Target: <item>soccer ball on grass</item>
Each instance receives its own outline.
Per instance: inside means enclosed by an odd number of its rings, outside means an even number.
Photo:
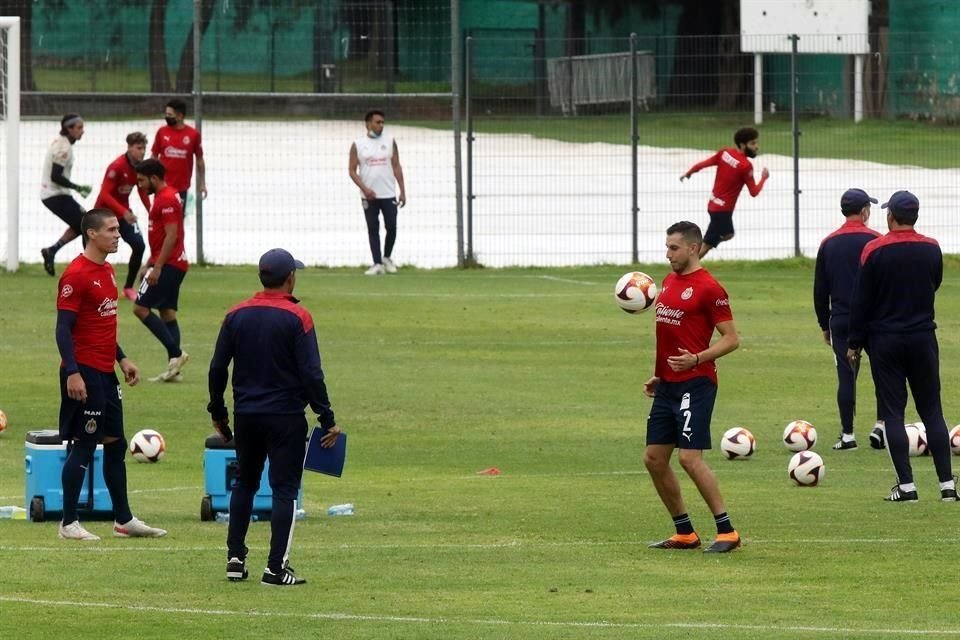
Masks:
[[[804,420],[794,420],[786,425],[783,434],[783,441],[786,448],[791,451],[796,452],[804,451],[812,449],[816,445],[817,435],[816,430],[812,424]]]
[[[742,427],[735,427],[728,430],[724,433],[720,442],[720,448],[726,458],[731,460],[748,458],[753,455],[756,449],[756,440],[752,433],[748,430]]]
[[[133,458],[142,463],[153,463],[157,462],[164,456],[166,448],[164,438],[158,431],[151,429],[142,429],[131,438],[129,446],[130,452]]]
[[[788,477],[800,486],[816,486],[822,481],[825,475],[825,467],[822,459],[817,453],[810,451],[800,451],[793,455],[788,464]]]

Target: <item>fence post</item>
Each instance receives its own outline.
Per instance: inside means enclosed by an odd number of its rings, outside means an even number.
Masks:
[[[799,184],[799,145],[801,132],[798,127],[798,113],[797,108],[798,80],[796,68],[799,35],[794,34],[789,37],[792,43],[790,62],[791,108],[791,122],[793,141],[793,167],[794,189],[794,254],[796,258],[801,255],[800,246],[800,196],[801,192]]]
[[[632,230],[632,250],[631,259],[634,264],[639,263],[638,244],[638,136],[638,111],[637,107],[638,93],[637,33],[630,33],[630,75],[631,79],[630,98],[631,142],[631,174],[632,190],[631,194]]]
[[[194,68],[193,81],[193,104],[196,128],[199,133],[202,129],[201,56],[202,43],[201,38],[202,0],[193,0],[193,64]],[[203,198],[199,190],[195,190],[194,196],[196,223],[197,263],[201,265],[205,264],[205,260],[203,248]]]
[[[452,110],[454,142],[455,186],[457,238],[457,262],[459,268],[463,268],[465,263],[464,256],[463,225],[463,189],[461,135],[461,104],[460,99],[461,85],[462,59],[460,29],[460,0],[450,0],[451,18],[451,76]],[[469,110],[469,93],[466,106]]]
[[[473,242],[473,201],[475,197],[473,190],[473,143],[474,139],[473,130],[472,90],[472,61],[473,39],[471,35],[465,39],[465,114],[467,131],[466,140],[467,145],[466,162],[466,258],[472,265],[475,261]]]

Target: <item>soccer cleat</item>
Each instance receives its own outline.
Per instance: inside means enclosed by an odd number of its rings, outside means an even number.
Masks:
[[[307,583],[305,579],[297,577],[288,566],[275,573],[268,568],[264,570],[261,580],[261,584],[271,586],[293,586]]]
[[[650,544],[647,548],[664,549],[695,549],[701,547],[701,541],[695,532],[690,534],[675,534],[669,538],[661,541]]]
[[[741,546],[741,539],[738,532],[734,531],[730,533],[718,534],[713,544],[703,551],[705,553],[725,553],[733,551]]]
[[[951,489],[941,489],[941,501],[946,502],[955,502],[960,501],[960,496],[959,496],[956,488]]]
[[[124,297],[131,301],[136,301],[138,294],[136,289],[130,288],[129,287],[123,289],[122,293]]]
[[[386,273],[391,274],[395,274],[398,270],[394,262],[390,257],[383,257],[383,267]]]
[[[870,434],[870,446],[875,449],[880,450],[885,449],[885,435],[883,429],[878,425],[873,428]]]
[[[90,541],[100,540],[100,537],[87,531],[77,520],[67,525],[60,523],[59,530],[59,538],[64,539]]]
[[[365,275],[371,276],[382,275],[386,272],[383,265],[379,263],[373,265],[365,271]]]
[[[856,440],[845,441],[841,438],[831,447],[835,450],[849,450],[856,449],[858,446]]]
[[[244,561],[236,557],[231,557],[226,564],[226,576],[229,581],[239,581],[246,580],[249,574]]]
[[[182,367],[189,361],[189,355],[184,350],[181,355],[170,359],[168,363],[167,369],[163,372],[149,379],[150,382],[172,382],[181,381],[183,378],[177,379],[180,376]]]
[[[44,268],[47,274],[51,276],[55,276],[54,255],[48,248],[42,248],[41,252],[43,263]]]
[[[166,535],[167,531],[162,529],[151,527],[147,525],[142,521],[134,517],[128,522],[124,524],[114,522],[113,534],[117,537],[129,538],[132,537],[161,537]]]
[[[903,491],[898,484],[892,487],[890,495],[884,498],[885,501],[892,502],[918,502],[918,496],[917,491]]]

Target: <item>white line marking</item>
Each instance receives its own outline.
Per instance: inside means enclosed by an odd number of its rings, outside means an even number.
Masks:
[[[547,275],[541,275],[537,276],[529,276],[527,277],[566,283],[588,286],[598,286],[604,284],[602,283],[576,280]]]
[[[187,491],[200,490],[204,487],[198,486],[181,486],[179,487],[158,488],[142,489],[134,489],[128,490],[128,494],[144,494]],[[12,496],[0,496],[0,501],[5,500],[17,500],[25,498],[23,494]]]
[[[911,629],[836,627],[800,625],[751,625],[708,622],[647,623],[613,622],[604,620],[588,622],[572,621],[485,619],[379,615],[366,615],[332,612],[305,613],[168,607],[113,603],[66,601],[0,596],[0,602],[34,605],[43,607],[92,608],[113,609],[171,614],[315,620],[328,620],[370,622],[390,622],[416,624],[432,624],[491,626],[641,629],[697,629],[759,631],[764,632],[798,632],[836,634],[869,634],[935,636],[960,636],[960,629]]]

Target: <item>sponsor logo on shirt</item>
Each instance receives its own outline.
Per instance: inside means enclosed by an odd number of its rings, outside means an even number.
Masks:
[[[115,316],[117,313],[117,299],[106,298],[98,305],[98,312],[101,317]]]
[[[721,156],[721,160],[725,163],[734,168],[738,168],[740,163],[741,162],[731,155],[726,151],[724,151]]]
[[[63,286],[61,290],[61,297],[66,298],[73,294],[74,289],[71,285],[68,284]]]
[[[656,308],[656,322],[679,326],[685,313],[683,310],[670,308],[663,304],[658,302]]]
[[[683,291],[681,295],[681,299],[684,300],[689,300],[693,295],[693,287],[689,287]]]
[[[720,307],[729,307],[729,299],[727,298],[723,298],[721,299],[717,299],[715,303],[715,306]]]

